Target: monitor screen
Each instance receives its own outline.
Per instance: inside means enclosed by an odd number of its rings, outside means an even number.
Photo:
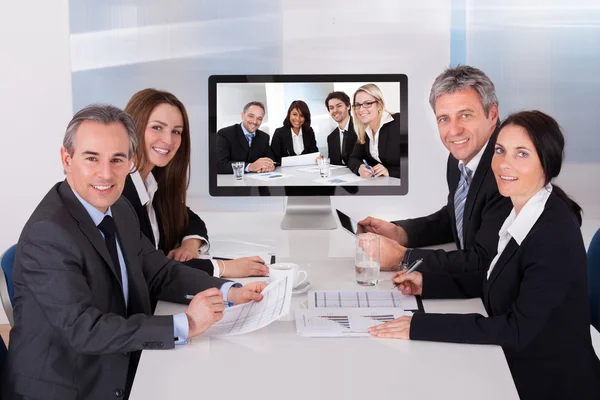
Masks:
[[[405,195],[408,191],[408,96],[407,77],[403,74],[361,74],[357,75],[214,75],[209,77],[209,172],[210,194],[214,196],[318,196],[341,195]]]

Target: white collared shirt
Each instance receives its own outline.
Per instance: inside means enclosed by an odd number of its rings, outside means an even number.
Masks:
[[[368,124],[365,129],[366,133],[370,140],[369,145],[369,151],[372,157],[381,163],[379,156],[379,152],[378,145],[380,136],[379,133],[381,129],[385,124],[393,121],[394,120],[391,114],[384,110],[382,116],[380,125],[377,131],[374,136],[371,128]]]
[[[153,200],[157,190],[158,190],[158,184],[155,178],[151,172],[148,175],[145,181],[143,181],[138,171],[137,171],[130,174],[140,200],[141,204],[145,206],[148,214],[155,243],[155,248],[157,249],[160,242],[160,233],[156,213],[153,204]],[[197,235],[190,235],[183,237],[182,242],[188,239],[198,239],[204,242],[198,250],[199,254],[205,253],[210,249],[210,244],[207,239]],[[213,260],[213,276],[219,276],[219,268],[217,262]]]
[[[489,278],[493,269],[501,255],[512,238],[514,238],[519,247],[543,212],[547,201],[552,191],[553,186],[549,183],[530,198],[517,215],[514,207],[502,226],[499,232],[499,238],[497,254],[491,263],[487,273],[487,278]]]
[[[292,135],[293,149],[296,155],[300,155],[304,150],[303,135],[302,128],[300,128],[299,133],[298,135],[295,134],[292,128],[290,128],[291,134]]]
[[[475,157],[466,164],[466,166],[471,172],[471,180],[472,180],[474,176],[481,159],[489,142],[486,142],[486,143],[481,149],[475,156]],[[458,164],[459,172],[460,170],[460,166],[465,164],[462,160],[459,160]]]
[[[340,140],[340,147],[342,154],[343,152],[343,140],[344,136],[343,132],[348,130],[350,119],[349,117],[344,128],[342,129],[338,127]]]

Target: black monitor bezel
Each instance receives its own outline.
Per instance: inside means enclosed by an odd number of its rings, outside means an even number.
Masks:
[[[341,186],[254,186],[248,187],[217,186],[216,149],[217,115],[217,84],[222,83],[276,83],[329,82],[400,82],[400,124],[401,134],[406,134],[408,139],[408,79],[406,74],[303,74],[299,75],[289,74],[270,74],[268,75],[210,75],[208,81],[208,100],[209,178],[209,194],[214,197],[233,196],[303,196],[374,195],[406,195],[408,191],[408,155],[409,139],[402,150],[400,169],[401,184],[397,186],[359,186],[355,185]]]

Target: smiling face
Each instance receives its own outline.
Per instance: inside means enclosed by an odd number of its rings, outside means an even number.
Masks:
[[[289,119],[293,129],[297,131],[301,128],[305,121],[304,115],[296,108],[294,108],[290,113]]]
[[[265,112],[260,106],[253,105],[248,108],[246,112],[241,114],[242,118],[242,123],[244,127],[249,133],[253,133],[260,128],[261,124],[262,124]]]
[[[507,125],[500,132],[495,147],[495,152],[492,161],[492,167],[497,183],[499,191],[504,197],[510,197],[518,211],[532,196],[545,186],[545,175],[538,155],[534,145],[525,129],[516,125]]]
[[[82,198],[97,209],[104,213],[121,195],[126,177],[130,170],[130,163],[128,159],[129,145],[129,139],[126,128],[120,122],[107,125],[93,121],[85,121],[80,124],[75,135],[74,148],[70,155],[65,148],[61,148],[61,159],[68,183],[75,192]]]
[[[355,113],[362,123],[366,125],[370,125],[377,121],[379,115],[382,109],[382,107],[375,97],[361,90],[356,93],[354,97],[354,106]]]
[[[164,103],[158,105],[152,110],[144,133],[145,150],[149,164],[149,171],[155,166],[162,167],[166,166],[174,157],[181,144],[183,127],[183,119],[180,111],[177,107]]]
[[[332,118],[339,124],[345,122],[349,117],[350,107],[345,104],[341,99],[333,98],[328,101],[328,110]]]
[[[479,95],[475,89],[470,88],[453,93],[440,96],[435,103],[435,111],[440,138],[445,146],[457,160],[461,160],[466,164],[474,158],[488,141],[495,129],[498,118],[498,106],[494,104],[486,117]]]

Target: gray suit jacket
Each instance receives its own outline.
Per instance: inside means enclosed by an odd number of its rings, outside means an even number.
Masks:
[[[225,281],[167,259],[163,252],[157,250],[141,232],[135,211],[123,196],[111,208],[129,277],[129,303],[126,307],[121,286],[102,236],[66,181],[54,186],[38,206],[24,228],[18,243],[13,276],[15,292],[15,324],[10,334],[10,348],[2,379],[2,399],[90,399],[127,398],[141,349],[168,349],[174,347],[172,316],[150,316],[150,296],[173,302],[185,302],[184,297],[212,287],[220,287]]]

